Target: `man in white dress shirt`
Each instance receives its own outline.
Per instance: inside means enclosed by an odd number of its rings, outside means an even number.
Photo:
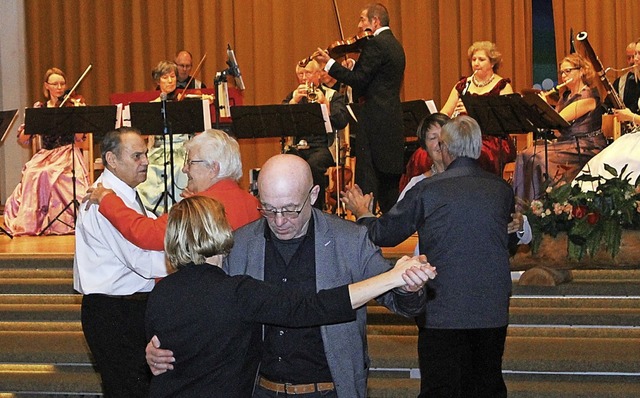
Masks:
[[[151,374],[145,362],[145,349],[146,341],[144,323],[147,294],[154,288],[154,278],[167,275],[163,252],[143,250],[126,240],[98,210],[97,206],[81,206],[76,226],[76,243],[74,263],[74,289],[83,295],[81,320],[84,334],[102,378],[105,397],[147,397]],[[146,214],[134,187],[146,180],[148,162],[146,145],[138,130],[131,128],[121,128],[106,134],[102,143],[102,159],[106,169],[96,182],[113,190],[127,205],[141,214]],[[155,218],[153,214],[147,212],[147,216]]]

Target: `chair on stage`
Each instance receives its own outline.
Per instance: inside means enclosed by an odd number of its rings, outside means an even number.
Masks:
[[[83,158],[88,174],[89,184],[91,185],[95,180],[96,162],[94,156],[94,150],[93,133],[87,133],[84,140],[75,143],[75,146],[81,150]],[[42,149],[42,140],[40,135],[34,135],[31,141],[32,156]],[[100,170],[102,169],[100,160],[98,168]]]

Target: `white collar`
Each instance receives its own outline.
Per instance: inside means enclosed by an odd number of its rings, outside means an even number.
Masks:
[[[388,26],[384,26],[379,28],[374,32],[374,34],[372,35],[376,36],[380,34],[382,32],[386,30],[390,30],[390,27]]]

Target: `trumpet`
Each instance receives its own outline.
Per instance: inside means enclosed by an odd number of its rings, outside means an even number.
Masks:
[[[308,83],[307,81],[306,85],[306,89],[307,97],[309,103],[316,103],[318,100],[317,88],[315,84],[313,83]]]

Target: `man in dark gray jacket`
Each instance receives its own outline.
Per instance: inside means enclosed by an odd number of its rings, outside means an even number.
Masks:
[[[501,371],[502,359],[508,321],[509,298],[511,291],[507,226],[514,211],[514,196],[511,187],[502,179],[481,169],[477,161],[481,147],[481,131],[476,121],[466,116],[460,116],[444,125],[441,132],[440,147],[446,168],[445,172],[424,180],[408,191],[405,197],[380,218],[371,217],[367,210],[367,198],[357,188],[348,192],[344,199],[348,208],[358,216],[358,222],[367,225],[372,241],[381,246],[395,246],[418,230],[420,251],[438,271],[438,277],[426,286],[427,300],[426,311],[420,319],[418,347],[422,380],[420,397],[506,397],[507,393]]]

